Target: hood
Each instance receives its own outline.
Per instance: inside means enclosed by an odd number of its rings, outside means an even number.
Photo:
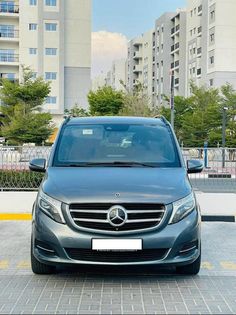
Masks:
[[[44,192],[50,196],[63,202],[68,204],[73,203],[86,202],[97,203],[95,202],[108,203],[136,202],[147,203],[160,203],[169,204],[190,194],[192,190],[186,172],[185,168],[149,168],[135,167],[131,168],[121,167],[96,167],[74,168],[65,168],[49,167],[42,186]],[[115,196],[119,193],[119,197]]]

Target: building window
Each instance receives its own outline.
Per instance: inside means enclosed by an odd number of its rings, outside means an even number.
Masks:
[[[29,54],[32,55],[36,55],[37,53],[37,48],[29,48]]]
[[[200,76],[201,74],[201,68],[198,68],[197,71],[197,75]]]
[[[209,80],[209,85],[212,86],[214,85],[214,80],[212,79]]]
[[[29,29],[30,31],[34,31],[37,30],[37,24],[35,23],[30,23],[29,25]]]
[[[45,23],[45,30],[48,31],[56,31],[57,29],[57,24],[55,23]]]
[[[37,78],[37,72],[32,72],[32,78],[35,79]]]
[[[29,1],[31,6],[36,6],[37,4],[37,0],[31,0]]]
[[[216,8],[215,4],[214,4],[210,6],[209,11],[210,13],[209,14],[210,16],[209,17],[210,21],[208,22],[213,23],[215,20],[215,8]]]
[[[45,54],[48,55],[57,55],[57,48],[46,48],[45,50]]]
[[[46,103],[49,104],[56,104],[57,102],[57,97],[55,96],[50,96],[46,98]]]
[[[211,65],[214,64],[214,56],[210,56],[209,60],[210,58],[210,63]]]
[[[48,80],[56,80],[57,78],[57,73],[55,72],[46,72],[45,75],[45,79]]]
[[[57,0],[46,0],[45,3],[46,6],[56,6],[57,4]]]
[[[196,68],[194,66],[192,69],[192,73],[195,74]]]

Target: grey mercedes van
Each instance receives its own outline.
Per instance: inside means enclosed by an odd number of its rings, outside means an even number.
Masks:
[[[45,172],[33,209],[31,253],[32,271],[37,274],[46,274],[55,272],[58,265],[79,265],[145,265],[174,266],[180,274],[198,274],[201,261],[200,210],[188,177],[189,173],[201,172],[203,168],[201,161],[196,160],[184,161],[180,148],[172,128],[165,118],[109,117],[72,118],[68,117],[62,125],[48,160],[37,159],[30,162],[30,170],[37,172]]]

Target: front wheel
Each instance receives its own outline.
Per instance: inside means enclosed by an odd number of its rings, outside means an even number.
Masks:
[[[41,275],[50,274],[55,273],[56,271],[56,267],[47,265],[40,262],[36,259],[33,253],[33,245],[31,245],[31,268],[33,272],[33,273]]]
[[[181,274],[192,275],[197,275],[199,273],[201,266],[201,253],[196,261],[195,261],[191,264],[183,266],[176,267],[176,269],[177,273]]]

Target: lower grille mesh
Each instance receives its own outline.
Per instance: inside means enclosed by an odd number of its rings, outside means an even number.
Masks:
[[[164,258],[168,251],[168,249],[145,249],[141,251],[126,251],[122,252],[122,251],[118,252],[108,251],[94,251],[90,249],[84,249],[66,248],[67,255],[74,260],[88,261],[97,262],[115,262],[119,263],[126,262],[138,262],[149,261],[160,260]]]

